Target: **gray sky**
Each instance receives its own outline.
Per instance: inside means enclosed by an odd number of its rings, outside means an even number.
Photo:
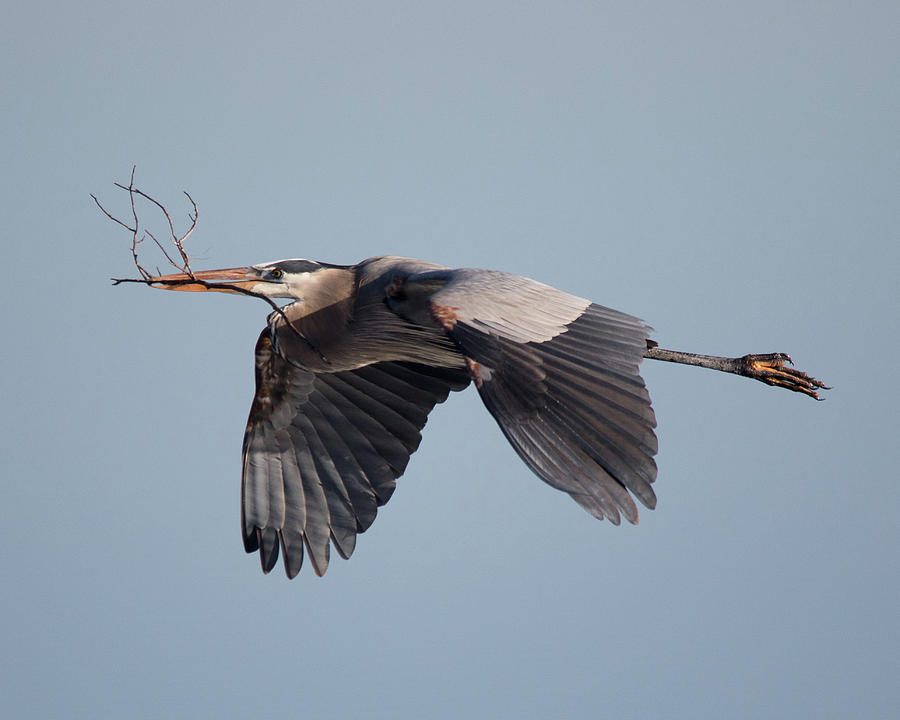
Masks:
[[[874,718],[900,715],[897,427],[898,292],[900,205],[900,6],[896,3],[446,3],[277,3],[225,11],[219,3],[13,3],[5,11],[0,36],[3,265],[2,555],[0,696],[10,717],[358,717]],[[297,256],[348,264],[383,252],[518,272],[645,318],[664,347],[722,354],[781,351],[836,387],[822,404],[732,376],[647,361],[645,372],[659,420],[659,505],[634,528],[599,523],[529,473],[471,390],[436,408],[399,488],[348,562],[335,559],[325,578],[264,576],[239,541],[240,440],[252,393],[252,348],[268,309],[256,300],[111,287],[108,278],[133,274],[126,234],[99,215],[89,192],[123,213],[126,199],[110,183],[125,180],[134,163],[139,184],[186,218],[185,189],[200,203],[200,226],[189,244],[197,268],[233,266]]]

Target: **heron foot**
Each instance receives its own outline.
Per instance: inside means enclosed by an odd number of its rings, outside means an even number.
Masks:
[[[801,371],[789,366],[793,364],[789,355],[782,353],[771,353],[769,354],[749,354],[740,358],[742,366],[741,374],[760,381],[772,386],[782,387],[795,392],[799,392],[818,400],[825,399],[819,397],[818,390],[832,389],[819,380]]]

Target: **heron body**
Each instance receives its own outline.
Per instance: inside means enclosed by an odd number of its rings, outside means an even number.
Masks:
[[[242,527],[246,552],[259,552],[263,571],[271,571],[281,553],[288,577],[297,575],[306,556],[318,576],[326,573],[332,544],[344,559],[354,552],[357,535],[369,528],[419,444],[428,413],[452,393],[473,384],[519,457],[545,482],[565,492],[593,516],[619,524],[621,516],[635,524],[639,518],[635,498],[648,508],[655,507],[656,452],[655,415],[638,367],[648,352],[648,327],[638,319],[521,276],[495,271],[450,268],[402,257],[378,256],[349,267],[292,259],[248,267],[155,277],[148,281],[154,286],[174,290],[217,290],[293,300],[271,315],[255,346],[256,389],[243,442]]]

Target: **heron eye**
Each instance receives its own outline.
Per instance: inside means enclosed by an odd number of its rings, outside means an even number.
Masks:
[[[277,280],[282,278],[284,274],[284,273],[281,269],[277,268],[275,268],[270,272],[271,277]]]

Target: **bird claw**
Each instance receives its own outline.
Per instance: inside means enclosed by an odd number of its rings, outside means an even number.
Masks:
[[[769,354],[754,354],[746,355],[741,358],[744,368],[743,374],[772,386],[782,387],[795,392],[799,392],[818,400],[825,399],[819,397],[817,390],[825,390],[832,389],[819,380],[803,372],[787,365],[793,364],[789,355],[782,353],[771,353]]]

